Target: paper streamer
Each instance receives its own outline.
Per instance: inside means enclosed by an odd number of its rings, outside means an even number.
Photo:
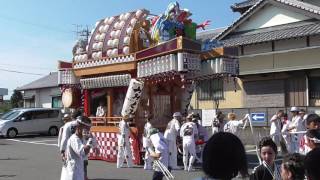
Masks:
[[[131,79],[127,92],[124,103],[122,108],[121,115],[124,116],[129,115],[133,115],[135,112],[138,106],[141,96],[143,89],[144,83],[135,79]]]

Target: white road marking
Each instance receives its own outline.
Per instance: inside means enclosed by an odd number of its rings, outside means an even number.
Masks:
[[[254,149],[252,150],[248,150],[246,151],[247,153],[252,152],[256,152],[256,150]]]
[[[53,146],[59,146],[56,144],[52,144],[37,142],[33,142],[20,140],[14,139],[8,139],[6,140],[12,141],[25,143],[34,144],[42,145]]]

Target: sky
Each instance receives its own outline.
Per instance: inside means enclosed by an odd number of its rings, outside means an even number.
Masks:
[[[134,10],[143,8],[149,10],[151,14],[160,14],[164,12],[168,4],[174,1],[166,0],[67,0],[27,0],[10,0],[8,1],[2,0],[0,8],[0,88],[9,88],[9,95],[5,96],[4,99],[9,99],[14,89],[29,83],[46,75],[53,71],[57,71],[57,64],[58,60],[71,61],[72,57],[72,48],[78,38],[75,32],[77,30],[76,25],[89,26],[90,32],[98,20],[117,15]],[[189,9],[193,14],[191,17],[194,22],[200,23],[206,20],[211,20],[211,25],[206,29],[213,29],[221,27],[227,27],[239,17],[239,13],[235,13],[229,8],[233,4],[243,0],[183,0],[179,1],[180,7]],[[9,71],[19,71],[17,72],[7,72]]]

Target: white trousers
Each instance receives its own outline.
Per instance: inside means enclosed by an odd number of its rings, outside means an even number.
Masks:
[[[173,168],[171,169],[176,169],[177,167],[177,149],[176,140],[171,140],[167,139],[169,151],[169,167]]]
[[[212,135],[218,133],[219,132],[219,128],[217,127],[212,127]]]
[[[147,170],[152,170],[152,165],[153,159],[150,155],[149,150],[150,152],[151,150],[151,148],[149,148],[148,147],[149,151],[147,149],[147,148],[146,148],[144,160],[144,169]]]
[[[192,169],[192,165],[195,159],[196,154],[195,143],[194,141],[183,141],[183,156],[184,170],[190,170]],[[190,160],[189,157],[189,153],[190,155]],[[188,162],[189,160],[189,164],[188,166]]]
[[[127,164],[128,167],[132,167],[133,162],[132,161],[132,157],[131,146],[129,142],[125,142],[125,145],[123,146],[118,145],[120,146],[118,146],[117,163],[117,168],[121,168],[123,165],[124,160],[126,160]]]

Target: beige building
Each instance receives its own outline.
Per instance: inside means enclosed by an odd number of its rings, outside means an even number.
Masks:
[[[239,74],[238,78],[226,78],[223,80],[213,80],[219,86],[214,86],[213,91],[221,95],[208,97],[207,99],[201,96],[201,91],[207,87],[198,86],[197,91],[194,95],[192,101],[192,107],[196,109],[210,109],[215,108],[215,101],[212,99],[220,99],[219,104],[219,108],[248,108],[271,107],[287,107],[294,106],[309,107],[320,106],[320,1],[308,0],[303,1],[295,0],[248,0],[231,6],[233,10],[242,13],[239,19],[217,35],[215,29],[210,36],[210,32],[206,32],[202,34],[198,34],[199,38],[213,38],[219,40],[223,45],[223,47],[234,47],[238,49],[239,67]]]

